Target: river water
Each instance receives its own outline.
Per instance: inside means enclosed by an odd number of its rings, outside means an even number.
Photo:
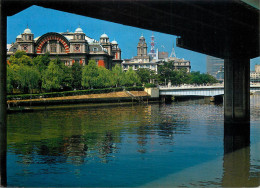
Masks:
[[[260,96],[251,96],[251,146],[228,154],[224,154],[223,105],[210,104],[201,99],[179,102],[174,102],[170,104],[150,104],[103,106],[89,106],[78,108],[55,109],[30,113],[8,114],[8,136],[7,171],[8,186],[51,187],[154,187],[194,186],[199,187],[248,186],[259,186],[260,180]]]

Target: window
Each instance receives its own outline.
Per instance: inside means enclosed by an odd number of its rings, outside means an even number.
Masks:
[[[54,43],[53,42],[50,46],[51,50],[50,48],[51,52],[52,53],[56,53],[56,49],[57,45]]]
[[[98,48],[94,47],[93,50],[95,52],[99,51],[98,50]]]
[[[28,49],[28,45],[23,45],[22,48],[22,50],[26,51],[27,53]]]
[[[79,52],[80,52],[80,45],[79,44],[75,44],[74,49],[74,51]]]
[[[47,44],[46,42],[42,48],[42,52],[40,53],[46,53],[47,51]]]
[[[65,49],[63,45],[61,43],[60,46],[60,52],[63,53],[65,52]]]

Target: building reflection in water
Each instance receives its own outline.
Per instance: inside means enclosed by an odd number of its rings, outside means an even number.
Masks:
[[[86,144],[85,139],[80,135],[72,135],[71,137],[66,140],[68,141],[64,143],[64,155],[67,156],[67,162],[75,165],[79,165],[84,163],[85,162],[85,158],[88,148]]]

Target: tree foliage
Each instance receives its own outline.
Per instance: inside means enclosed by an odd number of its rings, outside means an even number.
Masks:
[[[88,64],[88,65],[85,66],[82,71],[82,86],[86,88],[96,88],[97,86],[97,78],[99,75],[98,70],[98,66],[97,66],[95,61],[94,60],[90,60]]]
[[[44,72],[43,75],[43,80],[42,87],[47,90],[59,89],[61,85],[63,75],[63,71],[55,61],[51,60],[47,68]]]
[[[132,68],[131,66],[125,74],[125,84],[123,85],[130,86],[135,85],[141,83],[140,78],[136,72],[132,69]]]
[[[135,71],[130,67],[128,71],[124,72],[121,66],[117,64],[110,70],[97,65],[95,60],[90,60],[86,66],[82,66],[80,63],[76,62],[71,66],[65,66],[65,63],[57,57],[51,60],[48,53],[32,58],[26,55],[26,52],[22,51],[18,51],[8,59],[10,63],[7,66],[7,89],[10,94],[14,89],[18,89],[23,92],[27,93],[34,89],[42,90],[42,88],[49,91],[56,90],[67,90],[89,88],[103,88],[114,87],[131,86],[141,84],[153,83],[164,84],[170,81],[172,85],[187,84],[199,84],[216,83],[217,81],[213,76],[206,74],[202,74],[199,72],[194,72],[188,73],[186,69],[176,70],[175,71],[174,62],[166,62],[158,67],[158,74],[148,69],[141,68]]]
[[[19,70],[18,68],[18,73],[17,77],[19,81],[20,82],[18,82],[20,86],[23,91],[23,92],[27,93],[31,90],[38,87],[38,85],[40,78],[40,74],[36,68],[26,65],[20,65]]]
[[[116,87],[124,85],[125,81],[125,73],[123,71],[121,66],[117,64],[112,68],[112,72],[113,84],[115,84]]]
[[[158,71],[159,78],[158,80],[160,84],[164,84],[170,81],[173,85],[188,84],[208,84],[217,83],[218,81],[212,76],[208,74],[202,74],[199,72],[193,72],[189,73],[185,68],[177,70],[174,69],[174,67],[173,62],[164,62],[164,64],[159,66]]]
[[[81,88],[82,74],[82,66],[79,62],[75,62],[72,66],[70,70],[71,70],[71,84],[72,88],[79,89]],[[66,75],[68,75],[67,73]],[[68,80],[68,77],[67,78]]]
[[[15,54],[10,56],[9,62],[12,64],[23,65],[27,65],[32,66],[33,64],[33,63],[32,59],[28,56],[27,57],[26,52],[22,51],[17,51]]]

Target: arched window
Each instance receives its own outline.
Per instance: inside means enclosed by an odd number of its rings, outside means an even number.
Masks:
[[[56,53],[57,51],[57,44],[55,43],[51,43],[50,45],[50,49],[51,53]]]

